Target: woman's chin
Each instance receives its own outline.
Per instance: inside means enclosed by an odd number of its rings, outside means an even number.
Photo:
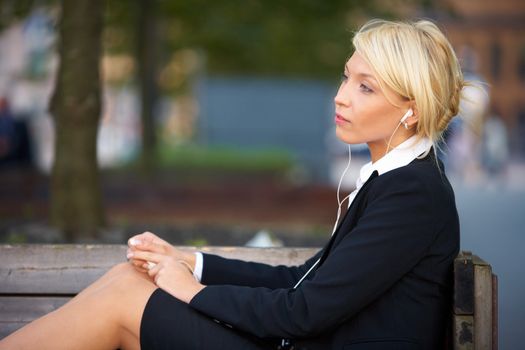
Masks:
[[[336,137],[341,141],[347,144],[355,144],[362,143],[362,142],[358,140],[347,132],[343,130],[339,127],[337,127],[336,130]]]

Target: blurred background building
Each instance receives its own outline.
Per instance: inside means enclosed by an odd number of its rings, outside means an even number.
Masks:
[[[522,136],[525,130],[525,2],[518,0],[503,0],[499,1],[479,0],[462,1],[454,0],[443,1],[451,12],[435,11],[432,16],[445,28],[452,43],[465,63],[467,70],[477,72],[490,84],[490,110],[501,117],[510,133],[510,144],[514,154],[522,157],[525,153],[525,142]]]
[[[525,131],[525,2],[517,0],[487,1],[464,1],[448,0],[432,2],[425,13],[444,27],[462,63],[465,75],[482,83],[486,92],[486,97],[481,96],[475,89],[469,89],[469,96],[476,101],[468,107],[476,109],[462,114],[470,133],[460,141],[451,144],[457,153],[450,155],[456,158],[456,164],[450,164],[456,173],[462,173],[474,181],[478,180],[481,172],[493,179],[505,172],[509,181],[516,181],[515,175],[523,176],[523,172],[520,165],[525,155],[525,140],[522,135]]]

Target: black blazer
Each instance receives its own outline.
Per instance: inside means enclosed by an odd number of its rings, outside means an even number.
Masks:
[[[269,265],[222,258],[214,255],[204,254],[203,284],[208,285],[190,301],[190,306],[213,318],[261,338],[273,339],[290,338],[302,349],[335,349],[358,350],[385,349],[442,349],[451,310],[452,281],[452,263],[459,250],[459,222],[452,188],[430,151],[429,156],[378,176],[376,171],[362,187],[335,233],[321,251],[301,266],[291,267]],[[320,256],[323,260],[296,291],[291,288]]]

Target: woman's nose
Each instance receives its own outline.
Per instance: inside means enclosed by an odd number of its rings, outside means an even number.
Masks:
[[[344,82],[340,87],[334,99],[335,104],[338,105],[348,106],[350,103],[350,97],[348,93],[347,89],[345,89]]]

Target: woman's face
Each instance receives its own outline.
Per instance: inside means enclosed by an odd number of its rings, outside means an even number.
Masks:
[[[358,53],[354,53],[345,66],[343,80],[335,97],[335,112],[336,134],[339,139],[348,144],[367,143],[374,162],[387,152],[387,144],[392,136],[389,150],[401,143],[413,134],[413,130],[407,130],[402,126],[393,134],[401,119],[410,107],[410,101],[405,100],[389,89],[381,90],[373,71],[367,63]],[[392,102],[401,107],[396,107],[387,100],[386,95]]]

